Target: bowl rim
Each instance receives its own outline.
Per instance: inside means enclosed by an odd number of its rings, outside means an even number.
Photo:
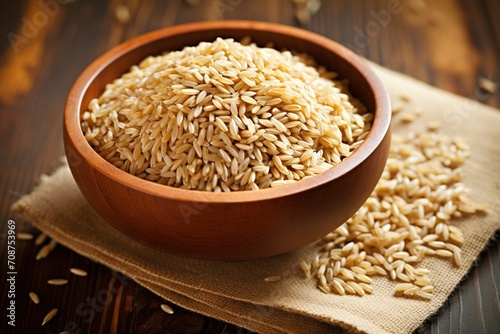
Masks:
[[[264,201],[293,195],[319,187],[350,172],[363,162],[381,143],[389,130],[391,121],[390,100],[384,85],[365,60],[340,44],[324,36],[302,29],[282,24],[266,22],[242,20],[213,20],[176,25],[146,33],[126,41],[110,49],[96,59],[82,71],[68,93],[64,109],[63,125],[65,132],[65,139],[69,140],[80,156],[97,171],[126,186],[154,196],[178,201],[208,203],[234,203]],[[88,143],[81,130],[80,109],[83,97],[91,83],[104,68],[129,52],[147,44],[178,34],[192,33],[201,30],[214,30],[245,29],[262,31],[295,36],[310,43],[316,44],[329,51],[337,54],[360,72],[365,78],[373,92],[376,107],[378,111],[375,115],[371,129],[364,141],[352,154],[337,165],[324,172],[293,183],[278,187],[265,189],[216,193],[199,190],[191,190],[168,186],[136,177],[112,165],[97,153]],[[69,143],[64,143],[67,151]]]

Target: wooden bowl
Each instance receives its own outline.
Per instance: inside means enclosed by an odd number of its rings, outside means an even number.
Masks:
[[[100,57],[84,70],[69,92],[64,113],[64,138],[66,153],[73,176],[81,191],[92,207],[110,224],[133,239],[173,254],[195,258],[215,260],[243,260],[263,258],[291,251],[319,239],[339,226],[358,210],[373,190],[380,177],[387,159],[390,142],[390,102],[384,86],[367,64],[351,51],[322,36],[286,25],[246,21],[209,21],[170,27],[140,36],[115,47]],[[102,93],[106,84],[111,82],[147,56],[198,44],[202,41],[213,41],[218,37],[239,39],[247,35],[260,46],[272,41],[277,49],[285,48],[310,54],[321,64],[348,80],[351,93],[359,99],[375,114],[372,129],[365,141],[352,155],[330,170],[299,182],[277,188],[227,193],[213,193],[169,187],[135,177],[113,166],[98,155],[85,140],[80,124],[80,116],[87,108],[89,101]]]

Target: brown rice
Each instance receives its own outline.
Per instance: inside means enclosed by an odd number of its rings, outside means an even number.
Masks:
[[[173,314],[174,312],[174,310],[169,305],[165,304],[161,304],[160,306],[163,311],[168,314]]]
[[[467,198],[467,190],[461,182],[462,172],[460,167],[468,156],[468,147],[462,142],[437,133],[410,135],[405,138],[394,136],[389,158],[382,176],[373,193],[355,215],[336,230],[323,238],[319,251],[312,260],[300,262],[300,267],[307,277],[311,275],[316,277],[318,288],[324,292],[329,293],[362,295],[373,290],[370,285],[373,275],[387,276],[391,279],[399,282],[395,288],[396,295],[431,299],[434,288],[428,269],[415,267],[427,256],[434,256],[453,261],[457,267],[461,264],[461,246],[465,241],[464,235],[457,226],[451,225],[450,220],[469,214],[485,210],[484,206],[475,204]]]
[[[32,234],[23,232],[19,232],[17,235],[17,239],[20,240],[31,240],[35,237]]]
[[[49,279],[47,282],[48,284],[53,285],[66,285],[68,282],[68,280],[64,279]]]
[[[284,185],[322,172],[337,164],[360,146],[370,129],[373,115],[346,91],[346,82],[334,80],[335,74],[316,64],[310,57],[258,47],[254,44],[243,45],[230,39],[218,39],[212,43],[206,42],[162,55],[148,57],[121,77],[108,85],[101,96],[90,101],[87,111],[82,114],[82,128],[86,139],[99,154],[113,165],[137,177],[175,187],[219,192],[223,191],[252,190]]]
[[[70,268],[70,272],[75,275],[78,276],[84,277],[88,275],[88,274],[85,270],[77,268]]]
[[[54,318],[57,313],[58,313],[58,309],[56,308],[53,309],[47,313],[47,314],[44,318],[42,322],[42,326],[43,326],[49,321]]]
[[[39,304],[40,302],[40,300],[38,296],[35,292],[29,292],[29,295],[30,299],[34,302],[32,303]]]

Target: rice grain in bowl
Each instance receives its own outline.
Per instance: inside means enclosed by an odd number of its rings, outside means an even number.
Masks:
[[[148,57],[112,83],[108,84],[103,94],[89,103],[89,111],[84,111],[82,126],[86,138],[98,153],[109,162],[133,175],[163,184],[188,189],[216,191],[256,190],[298,181],[305,177],[314,176],[338,164],[360,146],[369,132],[373,116],[355,99],[346,92],[344,82],[330,80],[336,75],[319,66],[309,57],[252,45],[243,45],[231,39],[218,39],[213,42],[206,42],[162,55]]]
[[[387,158],[389,142],[390,105],[385,90],[370,68],[352,53],[334,42],[318,35],[288,26],[248,21],[213,21],[172,27],[142,36],[114,48],[98,59],[83,72],[71,90],[66,104],[64,126],[65,146],[72,173],[83,194],[92,206],[106,221],[134,239],[175,254],[207,259],[230,260],[254,259],[286,252],[316,240],[344,222],[360,207],[376,185]],[[241,45],[236,42],[247,35],[259,46],[272,41],[277,50],[287,49],[311,55],[318,63],[347,81],[355,99],[337,91],[341,86],[319,76],[329,76],[322,67],[312,68],[296,61],[291,53]],[[211,62],[203,70],[201,52],[209,52]],[[269,59],[251,56],[252,51],[273,54]],[[144,60],[141,66],[135,67],[116,84],[105,87]],[[281,68],[277,57],[284,57],[288,65]],[[190,66],[183,52],[193,52]],[[319,94],[323,90],[332,89],[336,94]],[[225,191],[267,188],[256,191]],[[162,57],[157,55],[176,49]],[[283,187],[272,187],[292,182]]]

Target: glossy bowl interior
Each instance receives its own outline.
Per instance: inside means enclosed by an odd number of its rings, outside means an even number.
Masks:
[[[381,175],[388,155],[390,140],[390,103],[383,85],[366,63],[349,50],[326,38],[297,28],[276,24],[247,21],[210,21],[170,27],[146,34],[126,42],[110,50],[87,67],[74,84],[69,93],[64,112],[64,138],[66,154],[74,178],[84,196],[93,208],[110,224],[133,239],[172,254],[210,260],[243,260],[263,258],[287,252],[315,241],[342,224],[361,206],[373,190]],[[106,85],[148,56],[197,44],[202,41],[213,41],[218,37],[239,39],[249,35],[260,47],[271,41],[278,50],[284,48],[310,54],[321,64],[339,73],[340,77],[348,80],[351,93],[363,102],[375,115],[372,129],[365,141],[352,155],[333,168],[321,174],[287,186],[262,190],[225,193],[212,193],[168,187],[137,178],[111,165],[97,154],[85,140],[80,125],[80,116],[86,109],[90,100],[100,95]]]

